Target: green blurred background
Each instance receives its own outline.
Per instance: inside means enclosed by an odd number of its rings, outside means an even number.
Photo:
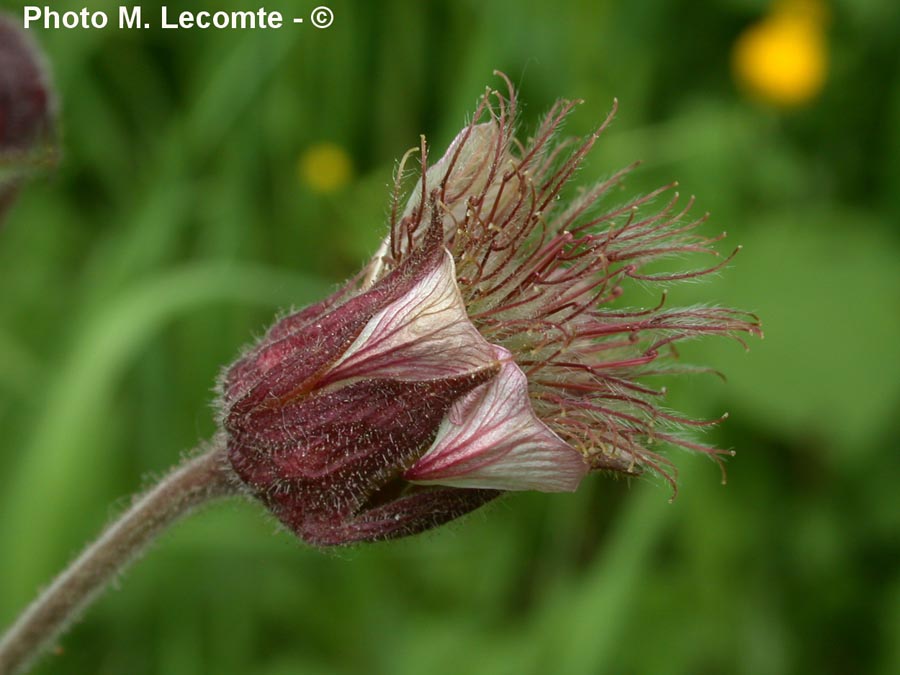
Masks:
[[[661,481],[592,478],[574,495],[517,494],[458,523],[406,541],[322,553],[299,544],[253,503],[217,506],[179,525],[86,615],[36,673],[196,675],[547,673],[732,674],[900,673],[900,360],[896,355],[900,325],[900,4],[889,0],[845,0],[817,9],[826,85],[788,106],[746,95],[731,66],[732,50],[744,32],[776,11],[760,0],[459,1],[446,2],[335,0],[332,28],[292,27],[273,32],[191,31],[34,31],[52,66],[60,95],[63,159],[57,171],[29,185],[0,232],[0,623],[5,624],[135,492],[212,431],[211,388],[219,369],[282,308],[311,302],[355,270],[383,236],[392,162],[426,133],[437,150],[451,139],[498,68],[519,85],[526,129],[560,96],[585,98],[566,131],[587,134],[619,97],[620,113],[580,175],[586,182],[640,158],[645,166],[627,181],[624,197],[676,179],[713,215],[707,233],[728,229],[728,244],[745,246],[732,266],[712,280],[673,288],[672,305],[709,300],[757,311],[767,333],[747,354],[735,344],[704,342],[683,349],[684,358],[724,370],[729,382],[705,375],[671,384],[672,405],[699,416],[732,415],[709,439],[737,450],[725,488],[710,461],[679,452],[680,493],[674,504]],[[304,16],[318,3],[270,2],[266,7]],[[248,0],[220,0],[213,9],[256,9]],[[207,5],[174,1],[173,10]],[[22,3],[0,5],[20,15]]]

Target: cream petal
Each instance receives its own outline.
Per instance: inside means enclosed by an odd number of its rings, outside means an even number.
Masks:
[[[455,137],[442,157],[426,170],[424,191],[420,182],[413,188],[400,217],[401,221],[412,216],[419,207],[423,193],[429,195],[446,180],[446,188],[441,206],[445,244],[451,242],[457,230],[466,220],[466,214],[469,207],[467,197],[484,193],[481,211],[487,213],[495,211],[495,203],[501,191],[496,176],[492,179],[492,171],[508,170],[511,156],[505,132],[495,120],[466,127]],[[389,269],[388,254],[392,249],[392,235],[389,234],[382,242],[369,264],[363,280],[363,288],[368,289]],[[401,236],[394,244],[401,260],[420,244],[427,227],[416,227],[411,237]],[[502,211],[503,204],[512,201],[517,193],[519,177],[515,177],[507,188],[498,208]],[[418,219],[418,223],[430,223],[432,219],[431,207],[427,203]]]
[[[410,291],[373,316],[353,343],[332,368],[326,379],[328,384],[354,378],[389,378],[418,381],[460,376],[497,366],[497,360],[492,347],[470,322],[455,279],[455,267],[452,257],[445,251],[439,264],[423,275]]]
[[[446,189],[442,206],[445,243],[450,241],[460,223],[464,222],[468,206],[466,197],[479,194],[484,190],[489,180],[492,165],[495,161],[500,165],[504,165],[509,153],[505,147],[501,149],[502,157],[496,159],[497,143],[503,141],[500,127],[495,121],[468,126],[456,136],[442,157],[426,170],[424,194],[429,195],[446,180]],[[401,219],[411,216],[419,206],[423,191],[420,183],[412,191],[403,212]],[[408,255],[411,243],[402,238],[398,243],[401,255]],[[426,204],[420,222],[431,223],[432,215],[430,205]],[[423,235],[424,228],[419,228],[413,239],[415,245]],[[488,194],[485,205],[486,210],[490,210],[493,198]],[[382,255],[388,250],[389,240],[379,249]],[[496,194],[496,185],[490,190]]]
[[[415,483],[437,484],[465,488],[488,488],[504,490],[534,490],[548,492],[574,491],[589,468],[582,455],[562,440],[535,416],[529,399],[526,376],[503,348],[494,347],[502,363],[501,372],[490,381],[471,392],[455,403],[441,425],[433,445],[404,476]]]
[[[466,194],[477,194],[484,186],[492,158],[492,152],[501,130],[498,124],[492,121],[478,124],[465,128],[455,137],[440,160],[427,169],[425,179],[425,193],[429,194],[447,177],[450,196],[459,191],[461,186],[467,186]],[[422,190],[420,184],[412,192],[403,213],[403,217],[411,215],[420,202]],[[453,169],[449,177],[446,174],[452,163]],[[465,205],[461,203],[460,208],[464,211]]]

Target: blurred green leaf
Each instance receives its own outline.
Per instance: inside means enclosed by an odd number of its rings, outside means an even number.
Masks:
[[[793,438],[819,439],[825,448],[839,449],[841,460],[854,463],[871,461],[877,439],[900,402],[900,364],[895,353],[896,336],[900,334],[900,246],[876,229],[864,212],[824,210],[799,209],[755,218],[754,229],[741,235],[744,250],[715,284],[714,297],[723,303],[751,309],[762,317],[766,340],[753,342],[749,355],[727,344],[708,342],[689,354],[700,352],[730,377],[726,392],[746,413],[759,419],[762,425]],[[706,298],[714,294],[707,285],[694,287]]]
[[[260,303],[272,307],[291,302],[311,301],[324,293],[324,285],[314,280],[245,266],[196,263],[182,270],[169,272],[126,291],[93,317],[85,321],[83,332],[75,338],[42,404],[44,419],[35,424],[33,435],[13,468],[15,478],[2,500],[5,519],[0,537],[17,543],[2,560],[4,597],[18,605],[53,571],[43,561],[57,560],[74,543],[66,538],[66,531],[92,487],[91,474],[110,462],[110,457],[100,452],[105,447],[86,448],[83,441],[91,435],[84,430],[100,423],[123,373],[165,323],[204,304],[222,300]]]

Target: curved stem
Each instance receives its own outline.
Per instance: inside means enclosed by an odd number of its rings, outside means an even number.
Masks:
[[[237,489],[231,479],[222,439],[217,439],[201,454],[189,459],[177,467],[147,492],[135,499],[131,507],[105,529],[98,539],[88,546],[28,607],[0,640],[0,675],[11,675],[22,672],[78,615],[153,539],[170,525],[200,505],[217,498],[236,493]]]

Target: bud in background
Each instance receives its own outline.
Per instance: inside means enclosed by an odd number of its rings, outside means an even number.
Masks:
[[[25,35],[11,17],[0,14],[0,219],[12,203],[24,179],[36,168],[52,164],[55,159],[56,103],[45,61],[33,41]]]
[[[388,236],[370,264],[332,297],[278,321],[258,343],[224,373],[221,384],[221,421],[230,464],[243,483],[287,526],[310,544],[331,545],[395,538],[423,531],[459,516],[510,490],[571,491],[593,470],[633,474],[656,471],[674,483],[674,468],[657,450],[659,444],[677,445],[719,457],[720,452],[680,434],[687,427],[708,425],[669,413],[659,402],[665,395],[642,380],[670,369],[671,344],[698,336],[760,333],[754,316],[716,307],[663,308],[627,309],[627,286],[700,277],[724,266],[731,257],[707,267],[663,273],[647,267],[690,252],[718,256],[713,239],[694,233],[706,218],[688,219],[676,193],[655,209],[649,207],[667,188],[602,211],[597,205],[623,177],[624,171],[563,201],[559,195],[603,129],[578,143],[554,140],[575,102],[561,101],[552,109],[527,146],[514,137],[516,98],[510,85],[508,98],[488,90],[470,125],[461,131],[441,159],[428,169],[425,141],[420,149],[423,171],[411,197],[401,201],[400,178],[409,153],[399,167]]]

